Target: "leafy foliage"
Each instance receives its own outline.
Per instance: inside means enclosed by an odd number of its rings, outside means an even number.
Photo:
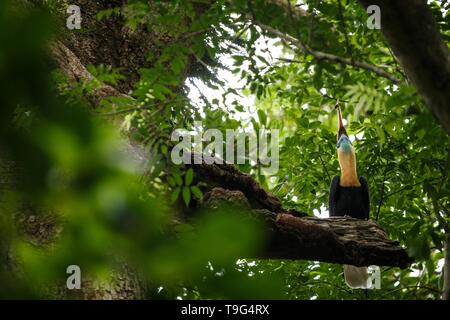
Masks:
[[[332,107],[340,99],[356,151],[359,173],[369,180],[372,219],[377,219],[391,237],[407,247],[416,262],[407,270],[383,268],[382,289],[369,291],[368,298],[379,299],[439,298],[441,288],[444,231],[449,225],[449,156],[450,140],[405,78],[401,69],[378,31],[365,28],[366,14],[355,1],[309,0],[299,7],[308,14],[298,15],[269,1],[216,1],[206,6],[194,1],[158,1],[149,6],[147,1],[132,0],[122,8],[115,7],[97,13],[97,19],[104,21],[119,15],[133,31],[143,27],[169,39],[147,54],[151,67],[142,68],[131,98],[109,97],[93,112],[84,97],[106,83],[114,86],[125,79],[120,69],[102,65],[88,67],[95,80],[71,83],[58,72],[49,80],[50,71],[40,63],[46,57],[43,45],[52,35],[43,13],[25,10],[27,19],[14,20],[19,15],[7,16],[12,10],[11,1],[1,1],[0,7],[0,64],[2,75],[1,147],[23,166],[26,179],[19,189],[2,193],[0,236],[16,250],[33,283],[1,275],[0,296],[45,296],[39,288],[49,283],[63,281],[65,267],[74,261],[99,278],[117,266],[117,256],[142,271],[146,279],[157,279],[149,296],[155,298],[269,298],[310,299],[365,299],[363,292],[349,290],[344,284],[341,266],[311,261],[258,261],[237,259],[255,254],[264,238],[261,226],[227,210],[216,215],[199,214],[195,228],[182,224],[175,227],[177,236],[172,235],[171,219],[203,196],[203,184],[190,168],[174,165],[170,159],[171,133],[175,128],[253,131],[263,128],[280,130],[280,170],[272,177],[263,176],[259,163],[241,164],[238,169],[252,175],[283,200],[284,206],[319,215],[326,215],[329,181],[339,172],[335,151],[336,116]],[[14,214],[24,201],[56,211],[63,221],[63,234],[52,248],[35,248],[15,233]],[[254,22],[258,21],[299,39],[313,49],[380,66],[402,80],[397,84],[359,68],[320,60],[265,31]],[[145,174],[129,166],[127,159],[117,160],[118,134],[99,119],[118,117],[123,131],[134,140],[146,145],[150,157]],[[436,1],[431,6],[444,36],[448,37],[448,16]],[[202,121],[204,128],[195,128],[194,121]],[[199,99],[188,99],[196,91]]]

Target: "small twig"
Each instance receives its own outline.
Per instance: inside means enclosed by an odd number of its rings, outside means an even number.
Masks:
[[[389,53],[391,56],[394,62],[396,71],[399,72],[406,81],[409,82],[408,78],[407,77],[401,69],[401,68],[396,57],[395,56],[392,50],[389,46],[387,46]]]
[[[417,286],[412,285],[410,286],[406,286],[394,289],[385,293],[386,294],[381,295],[381,297],[383,297],[395,292],[406,289],[415,289],[416,291],[419,289],[425,289],[431,291],[435,293],[441,294],[442,293],[438,290],[434,288],[426,286],[420,285],[415,285]]]
[[[244,26],[241,31],[232,38],[232,42],[234,42],[242,36],[250,26],[251,25],[244,25]]]
[[[332,100],[337,102],[337,101],[346,103],[350,102],[348,100],[344,100],[340,98],[336,98],[331,96],[327,94],[322,93],[320,90],[317,90],[322,97]]]
[[[192,51],[191,52],[199,63],[208,70],[210,70],[208,69],[212,66],[210,66],[206,63],[200,58]]]
[[[183,34],[178,38],[180,39],[187,39],[203,33],[210,31],[210,29],[202,29],[204,30],[199,30],[190,32]]]
[[[309,285],[307,284],[314,285],[318,285],[322,284],[332,286],[336,288],[349,294],[353,294],[353,292],[351,290],[326,281],[320,280],[322,281],[309,281],[303,284],[304,285]]]
[[[450,229],[448,224],[444,218],[445,217],[441,216],[439,208],[439,204],[437,200],[435,199],[432,200],[433,210],[434,212],[438,221],[439,226],[447,233],[450,233]],[[442,179],[442,180],[439,187],[438,193],[440,193],[441,190],[445,179]]]
[[[380,197],[379,201],[378,208],[375,221],[378,221],[381,208],[384,198],[385,186],[386,179],[387,173],[389,170],[386,168],[384,171],[383,180],[381,189],[380,193]]]
[[[430,178],[424,179],[418,182],[411,185],[407,185],[404,187],[396,191],[390,193],[385,196],[385,200],[386,199],[405,190],[405,189],[416,186],[423,183],[423,182],[427,181],[429,182],[437,180],[442,179],[441,177],[438,177],[434,178]]]
[[[154,107],[160,107],[152,113],[151,116],[155,114],[160,111],[161,111],[162,107],[168,104],[179,101],[177,100],[179,99],[172,99],[174,100],[169,100],[164,102],[160,102],[149,105],[140,106],[117,111],[108,113],[94,113],[94,116],[113,116],[131,112],[135,111],[152,109]]]
[[[189,79],[189,81],[197,90],[200,95],[200,96],[202,100],[205,104],[205,105],[209,105],[210,103],[206,96],[204,95],[202,91],[192,79]]]
[[[320,158],[323,167],[327,175],[328,179],[328,181],[331,181],[331,177],[325,164],[319,152],[318,156],[319,154],[319,160]]]
[[[304,61],[294,59],[284,58],[276,58],[276,59],[284,62],[295,63],[303,63]]]
[[[381,269],[381,273],[386,272],[394,268],[395,267],[387,267],[386,269],[382,270]]]

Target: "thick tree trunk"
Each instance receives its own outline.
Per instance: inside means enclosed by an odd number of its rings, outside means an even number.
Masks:
[[[428,107],[446,131],[450,134],[450,52],[443,40],[426,0],[395,1],[389,0],[359,0],[365,9],[371,5],[379,5],[381,12],[381,30],[408,77],[415,86]]]
[[[450,233],[446,234],[445,251],[445,257],[443,271],[444,280],[443,283],[443,288],[442,299],[445,300],[450,300]]]

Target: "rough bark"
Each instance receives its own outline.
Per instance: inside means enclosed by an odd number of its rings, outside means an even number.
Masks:
[[[201,180],[207,183],[209,189],[216,187],[221,187],[230,190],[237,190],[241,191],[249,202],[252,208],[263,209],[267,209],[274,212],[285,212],[282,208],[281,201],[273,195],[262,188],[251,176],[244,174],[238,170],[233,165],[225,164],[218,164],[214,163],[210,165],[206,164],[203,162],[199,154],[192,154],[192,163],[203,163],[201,165],[192,164],[196,177],[200,177]],[[207,159],[203,154],[203,161],[206,159],[207,163],[211,163],[215,159]],[[297,213],[297,215],[306,215],[306,213]]]
[[[116,265],[109,275],[108,280],[100,281],[93,278],[88,274],[83,274],[81,289],[77,290],[68,290],[65,283],[52,283],[42,289],[40,297],[52,299],[75,299],[106,300],[145,299],[147,292],[147,286],[140,275],[123,261],[117,261]],[[29,203],[23,204],[17,208],[17,212],[11,212],[3,206],[0,198],[0,222],[5,224],[0,226],[0,230],[10,224],[15,224],[19,234],[30,245],[46,251],[56,244],[64,231],[64,224],[58,213],[49,211],[44,208],[35,206]],[[11,277],[17,277],[18,284],[23,276],[22,262],[12,250],[8,239],[3,239],[0,231],[0,281],[11,281]],[[16,186],[17,169],[10,176],[8,182],[3,190],[13,191],[12,186]],[[0,176],[3,171],[0,165]]]
[[[71,81],[95,81],[94,77],[86,68],[77,56],[67,47],[61,41],[54,41],[50,47],[53,59],[55,60],[58,66]],[[130,97],[120,92],[115,88],[103,83],[99,83],[97,88],[87,98],[97,107],[103,99],[114,96],[119,96],[134,100]]]
[[[443,286],[442,299],[445,300],[450,300],[450,233],[446,235],[445,248],[444,252],[445,256],[443,271],[444,280],[443,282]]]
[[[377,265],[382,266],[392,266],[405,268],[413,261],[408,256],[404,249],[398,246],[398,242],[389,240],[383,229],[373,221],[360,220],[347,217],[336,217],[325,219],[314,217],[295,217],[289,214],[278,214],[263,212],[273,227],[273,238],[268,248],[267,256],[271,258],[282,258],[312,260],[359,266]]]
[[[147,60],[148,52],[158,53],[162,50],[157,48],[159,42],[164,43],[170,42],[170,37],[164,34],[160,34],[147,29],[146,26],[140,26],[134,31],[126,25],[123,15],[113,15],[107,19],[99,21],[96,16],[99,11],[117,7],[121,7],[127,3],[127,0],[102,0],[98,1],[82,0],[67,1],[71,5],[77,5],[81,8],[82,20],[82,32],[73,32],[63,29],[62,33],[60,37],[61,42],[77,56],[84,66],[104,64],[116,68],[122,68],[122,74],[126,76],[126,80],[119,83],[117,90],[123,93],[127,93],[140,78],[139,69],[143,67],[150,67],[152,62]],[[64,11],[67,6],[62,6],[62,12],[57,12],[58,18],[67,16]]]
[[[427,5],[427,1],[423,0],[400,1],[382,0],[359,0],[365,9],[370,5],[379,5],[381,12],[381,30],[408,77],[414,85],[428,107],[446,131],[450,134],[450,51],[441,36],[437,25],[430,9]]]
[[[136,271],[132,269],[124,262],[119,262],[120,266],[113,271],[106,280],[100,282],[84,277],[81,286],[81,290],[65,290],[56,294],[69,299],[92,300],[134,300],[145,299],[147,295],[147,288],[141,276]],[[65,287],[63,285],[59,287]]]
[[[377,265],[382,266],[391,266],[406,268],[412,261],[404,249],[398,246],[398,242],[389,240],[382,228],[375,222],[355,219],[348,217],[337,217],[326,219],[308,216],[304,212],[289,211],[282,208],[279,199],[264,190],[249,176],[240,172],[228,165],[204,164],[193,166],[197,173],[207,180],[209,186],[218,185],[205,194],[204,201],[206,206],[215,208],[223,204],[238,205],[245,209],[249,208],[252,215],[266,221],[269,240],[258,258],[311,260],[359,266]]]

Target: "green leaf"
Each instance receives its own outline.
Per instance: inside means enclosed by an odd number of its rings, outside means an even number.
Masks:
[[[191,169],[190,167],[186,173],[185,178],[185,184],[186,186],[190,186],[193,180],[194,174],[192,167]]]
[[[385,133],[383,129],[384,128],[378,127],[376,128],[377,132],[377,133],[381,147],[386,142],[386,138]]]
[[[111,8],[99,11],[96,15],[97,20],[100,21],[104,19],[110,18],[113,14],[117,14],[116,15],[120,14],[121,8],[119,7],[114,7],[116,8]]]
[[[172,174],[173,177],[175,181],[178,186],[182,186],[183,185],[183,181],[181,175],[175,172],[175,173]]]
[[[251,122],[253,125],[255,131],[258,131],[260,127],[257,121],[253,118],[252,117]]]
[[[243,106],[240,104],[239,104],[235,106],[236,111],[240,112],[244,112],[245,111]]]
[[[168,177],[168,182],[171,187],[175,187],[176,185],[174,178],[171,176]]]
[[[191,186],[190,188],[193,195],[198,199],[202,199],[203,197],[203,193],[199,187],[197,186]]]
[[[181,191],[181,187],[178,187],[173,190],[171,195],[170,202],[173,203],[177,200]]]
[[[184,188],[183,186],[182,195],[183,199],[187,207],[189,205],[191,198],[191,193],[190,188],[185,186]]]
[[[258,110],[258,115],[259,121],[262,125],[266,126],[267,124],[267,117],[266,113],[262,110]]]
[[[304,117],[303,117],[299,119],[298,122],[300,126],[304,128],[308,128],[309,124],[309,122],[308,118]]]
[[[168,149],[167,145],[161,145],[161,151],[163,155],[167,155],[168,151]]]

